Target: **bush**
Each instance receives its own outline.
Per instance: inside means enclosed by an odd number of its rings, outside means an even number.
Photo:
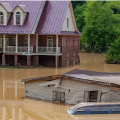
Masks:
[[[115,42],[110,45],[112,46],[110,46],[108,51],[106,55],[106,59],[105,62],[109,64],[120,64],[120,37],[116,40],[115,41]]]

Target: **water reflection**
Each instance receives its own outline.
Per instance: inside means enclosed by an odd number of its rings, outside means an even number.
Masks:
[[[120,65],[112,65],[106,64],[104,63],[105,55],[103,54],[97,54],[81,53],[81,64],[67,68],[57,68],[59,69],[53,68],[46,68],[26,69],[0,69],[0,120],[89,120],[104,120],[102,119],[109,120],[118,120],[120,116],[118,115],[99,115],[75,116],[71,116],[66,113],[66,110],[70,108],[71,107],[70,105],[58,104],[55,103],[42,101],[38,100],[24,99],[24,85],[25,84],[21,83],[21,79],[25,79],[29,78],[52,75],[56,74],[61,74],[69,71],[75,69],[91,70],[105,72],[120,72]]]

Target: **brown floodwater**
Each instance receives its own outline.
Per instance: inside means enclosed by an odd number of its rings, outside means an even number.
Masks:
[[[105,64],[104,59],[105,61],[105,56],[106,55],[102,54],[80,53],[80,60],[81,61],[80,65],[78,65],[71,67],[57,68],[59,69],[53,68],[44,68],[24,69],[0,69],[0,120],[104,120],[102,119],[109,120],[118,120],[120,119],[120,115],[87,115],[75,116],[71,116],[66,113],[66,110],[70,108],[71,106],[72,105],[67,105],[45,101],[30,99],[28,99],[24,98],[24,85],[25,84],[21,83],[21,79],[24,79],[36,77],[51,75],[60,74],[67,72],[74,69],[78,69],[95,71],[106,72],[120,72],[120,65],[109,64]]]

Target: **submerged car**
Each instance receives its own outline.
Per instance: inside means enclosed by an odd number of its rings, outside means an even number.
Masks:
[[[73,115],[88,114],[120,114],[120,103],[94,103],[88,102],[90,103],[80,103],[72,107],[68,110],[67,111],[68,114]]]

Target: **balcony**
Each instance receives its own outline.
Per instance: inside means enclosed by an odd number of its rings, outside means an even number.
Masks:
[[[56,47],[45,47],[39,46],[38,49],[38,53],[56,53],[57,49]],[[60,53],[60,47],[58,47],[58,53]]]
[[[8,53],[15,53],[16,51],[16,47],[14,46],[5,46],[5,52]],[[18,53],[24,53],[22,52],[28,53],[28,47],[26,46],[18,46]],[[30,47],[30,53],[33,53],[33,47]]]

